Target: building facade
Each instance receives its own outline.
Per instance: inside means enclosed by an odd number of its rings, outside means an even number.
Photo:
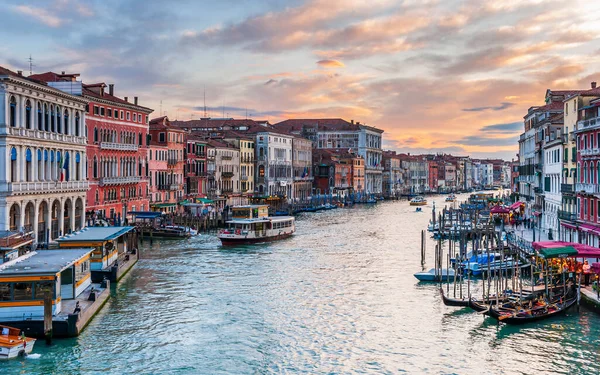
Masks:
[[[186,184],[186,189],[185,194],[186,198],[190,198],[207,197],[207,157],[206,153],[207,145],[207,141],[202,138],[190,135],[186,135],[186,141],[185,164],[184,173]]]
[[[293,136],[282,132],[277,132],[265,128],[255,130],[256,142],[256,169],[255,173],[256,179],[255,183],[257,188],[258,195],[263,195],[285,197],[289,199],[293,199],[293,173],[292,168],[293,146]]]
[[[86,193],[88,189],[86,162],[85,112],[87,100],[80,95],[67,93],[38,79],[26,78],[21,74],[0,67],[0,163],[5,166],[0,174],[0,230],[33,232],[36,242],[49,242],[64,234],[82,228],[85,224]],[[82,85],[73,74],[70,85],[74,92],[82,90]]]
[[[292,195],[294,200],[298,202],[303,202],[307,200],[312,196],[313,180],[312,153],[312,143],[310,140],[296,136],[292,140],[292,148],[293,156],[292,160],[293,176],[293,182]]]

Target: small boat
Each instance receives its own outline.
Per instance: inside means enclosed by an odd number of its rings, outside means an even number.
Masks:
[[[410,205],[413,206],[422,206],[427,204],[427,200],[423,197],[421,196],[417,196],[412,199],[411,198]]]
[[[568,309],[577,303],[577,297],[576,295],[569,298],[562,298],[559,300],[552,303],[535,305],[530,308],[506,308],[501,306],[497,307],[490,307],[487,315],[499,321],[509,324],[514,324],[516,325],[529,323],[545,319],[565,313]]]
[[[165,228],[167,229],[171,229],[188,232],[191,235],[189,236],[194,236],[198,235],[198,231],[189,227],[174,225],[166,225]]]
[[[447,202],[452,202],[456,201],[456,196],[453,194],[451,194],[447,196],[445,200]]]
[[[422,212],[422,208],[421,207],[417,207],[416,210],[416,212]]]
[[[364,203],[369,204],[376,204],[377,202],[377,200],[372,198],[370,199],[369,199]]]
[[[0,325],[0,360],[5,359],[10,359],[30,354],[32,352],[36,339],[25,337],[20,329],[7,326]]]
[[[420,281],[427,281],[431,282],[440,281],[453,280],[455,276],[455,271],[454,269],[442,269],[440,274],[436,276],[436,272],[435,268],[425,272],[418,272],[413,275]],[[461,278],[462,276],[460,273],[456,275],[457,278]]]
[[[156,227],[151,229],[151,235],[153,238],[176,239],[181,239],[188,238],[192,236],[192,234],[183,228],[175,227],[170,228],[166,226],[162,226],[160,227]]]
[[[221,241],[223,245],[250,244],[277,240],[289,237],[295,232],[295,220],[293,216],[286,216],[268,217],[268,205],[247,205],[245,206],[236,206],[232,208],[233,215],[233,219],[226,222],[228,227],[219,231],[217,236]]]

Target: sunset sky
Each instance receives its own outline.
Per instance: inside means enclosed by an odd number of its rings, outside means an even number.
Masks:
[[[157,117],[161,110],[174,120],[203,117],[203,88],[210,116],[263,119],[275,122],[288,118],[311,117],[343,117],[384,129],[384,148],[413,153],[446,152],[477,157],[513,158],[517,151],[517,139],[528,107],[543,104],[545,89],[583,89],[600,79],[600,1],[468,0],[369,1],[345,0],[282,1],[278,0],[162,1],[144,0],[128,1],[104,0],[79,2],[66,0],[21,2],[3,1],[3,21],[0,25],[0,65],[29,72],[27,58],[32,54],[35,74],[47,71],[81,73],[84,83],[114,83],[117,96],[140,96],[140,104],[154,108]]]

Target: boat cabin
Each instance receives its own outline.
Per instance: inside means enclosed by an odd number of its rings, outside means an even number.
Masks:
[[[94,249],[91,256],[91,271],[100,271],[110,267],[121,258],[123,258],[135,248],[135,227],[128,226],[126,227],[87,227],[81,230],[60,238],[56,240],[61,249],[89,247]]]
[[[24,233],[9,231],[0,231],[0,264],[16,259],[18,256],[23,255],[29,251],[34,239],[33,232]]]
[[[93,249],[86,249],[79,248],[64,250],[42,250],[35,252],[31,252],[17,259],[0,265],[0,321],[7,322],[12,320],[19,321],[26,319],[44,318],[44,296],[46,291],[50,291],[52,300],[52,314],[56,315],[61,312],[63,300],[73,299],[80,295],[91,283],[90,259]]]
[[[236,206],[232,208],[232,219],[249,219],[266,218],[270,215],[268,211],[269,207],[268,205],[247,205],[243,206]]]

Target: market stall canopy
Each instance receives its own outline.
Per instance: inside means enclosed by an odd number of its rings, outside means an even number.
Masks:
[[[594,258],[600,258],[600,249],[589,245],[577,243],[561,241],[539,241],[532,244],[533,248],[537,250],[548,249],[553,249],[569,247],[575,249],[577,253],[569,256],[573,257]]]
[[[539,252],[542,257],[546,259],[559,258],[563,258],[575,256],[578,254],[576,249],[571,246],[566,246],[562,247],[551,247],[540,249]]]
[[[495,206],[491,208],[490,212],[493,214],[506,214],[510,212],[511,211],[507,208],[502,206]]]
[[[522,202],[517,202],[513,203],[510,207],[509,205],[509,209],[512,210],[510,211],[518,209],[523,205],[525,204]]]
[[[198,198],[199,201],[204,204],[209,204],[213,203],[213,200],[212,200],[205,198]]]

